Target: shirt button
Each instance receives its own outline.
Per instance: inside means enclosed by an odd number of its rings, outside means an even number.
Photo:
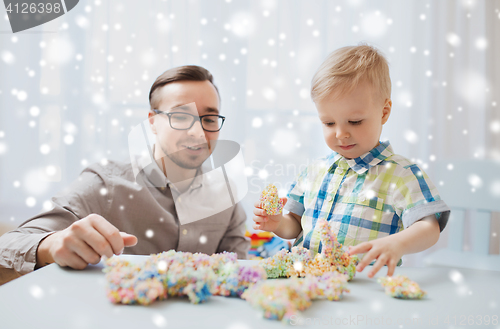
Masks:
[[[362,202],[366,201],[366,198],[364,197],[360,197],[360,201]]]
[[[331,199],[333,199],[331,195],[330,194],[327,198],[327,199],[329,202],[333,200]]]
[[[338,170],[338,174],[343,174],[344,170],[342,169],[338,169],[337,172]]]
[[[182,234],[185,235],[187,234],[187,229],[183,229]]]
[[[181,202],[182,200],[180,196],[177,200],[177,202]]]

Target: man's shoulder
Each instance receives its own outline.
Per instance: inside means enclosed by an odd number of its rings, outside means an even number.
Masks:
[[[124,161],[107,160],[106,162],[99,162],[91,164],[82,171],[85,172],[89,172],[94,173],[102,177],[112,177],[119,178],[117,177],[126,178],[133,178],[132,166],[130,162]]]

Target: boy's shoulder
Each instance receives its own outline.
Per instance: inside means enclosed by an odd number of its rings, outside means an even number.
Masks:
[[[422,170],[419,165],[407,158],[401,155],[397,154],[392,154],[392,155],[388,157],[384,160],[382,164],[386,164],[389,163],[397,166],[396,171],[402,172],[409,171],[413,172],[416,169],[420,171]]]

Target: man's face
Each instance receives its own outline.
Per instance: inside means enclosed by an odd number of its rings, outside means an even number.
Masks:
[[[217,92],[213,84],[208,81],[181,81],[167,84],[159,90],[161,100],[157,110],[167,112],[175,112],[188,113],[197,116],[196,120],[192,127],[186,130],[179,130],[173,129],[170,125],[168,116],[163,114],[154,115],[150,114],[149,120],[153,131],[156,135],[156,145],[162,150],[157,154],[161,157],[166,156],[179,167],[187,169],[196,169],[210,156],[211,152],[210,141],[218,140],[219,132],[207,132],[202,129],[198,116],[212,114],[219,115],[219,100]],[[195,103],[188,106],[184,106],[191,103]]]
[[[315,104],[323,127],[324,138],[329,148],[345,157],[349,159],[356,158],[368,152],[379,145],[379,140],[383,126],[389,117],[392,104],[391,100],[387,99],[383,102],[379,99],[375,99],[373,90],[369,82],[363,81],[353,91],[346,95],[342,95],[338,96],[331,94]]]

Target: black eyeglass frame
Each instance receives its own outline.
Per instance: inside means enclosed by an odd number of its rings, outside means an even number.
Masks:
[[[189,113],[181,112],[170,112],[160,111],[156,109],[152,110],[157,114],[162,114],[167,115],[169,119],[169,123],[172,129],[179,130],[187,130],[191,129],[195,122],[199,121],[203,130],[209,132],[216,132],[220,131],[223,126],[224,123],[226,118],[224,116],[212,114],[199,116],[194,115]],[[174,114],[181,114],[188,115],[193,117],[193,120],[191,124],[188,128],[174,128],[172,125],[171,120],[171,116]],[[210,116],[216,116],[221,119],[222,119],[222,122],[219,129],[217,130],[210,130],[206,129],[203,125],[202,119],[205,117],[209,117]]]

